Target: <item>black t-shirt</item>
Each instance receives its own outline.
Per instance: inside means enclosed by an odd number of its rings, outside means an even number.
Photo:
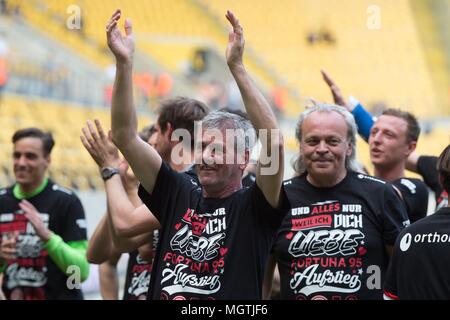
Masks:
[[[404,203],[411,223],[413,223],[427,215],[428,203],[428,190],[425,184],[421,180],[412,178],[401,178],[391,183],[400,191]]]
[[[133,251],[129,255],[125,284],[124,291],[124,295],[123,300],[143,300],[147,299],[148,291],[153,263],[159,240],[159,230],[153,230],[152,245],[152,257],[151,261],[147,261],[143,259],[139,254],[138,250]]]
[[[200,185],[200,184],[197,173],[196,167],[197,166],[193,165],[190,167],[185,171],[183,173],[188,176],[189,180],[190,180],[191,184],[196,185],[194,186],[199,187]]]
[[[286,211],[273,209],[266,200],[262,192],[255,183],[251,188],[242,189],[223,199],[203,198],[200,188],[192,184],[188,175],[174,172],[164,162],[159,171],[154,190],[150,196],[141,185],[139,192],[140,197],[161,223],[160,240],[154,261],[149,293],[149,299],[187,300],[194,299],[261,299],[262,282],[268,255],[276,233]]]
[[[448,203],[448,195],[446,191],[442,187],[439,180],[439,174],[437,168],[437,164],[438,158],[433,156],[420,156],[417,162],[417,168],[418,172],[423,178],[425,182],[435,194],[436,200],[436,210],[439,210],[441,208],[447,207]]]
[[[56,265],[48,255],[47,250],[43,248],[44,244],[35,233],[34,229],[23,214],[19,206],[20,200],[13,195],[13,187],[9,188],[0,190],[0,240],[4,233],[19,231],[19,237],[16,245],[18,258],[7,261],[8,266],[4,272],[3,291],[8,299],[40,300],[45,299],[83,299],[81,290],[67,288],[67,277]],[[73,192],[58,185],[50,180],[42,192],[27,200],[36,207],[48,228],[62,238],[64,242],[87,240],[85,215],[81,202]]]
[[[151,273],[152,263],[145,260],[140,257],[138,250],[135,250],[129,254],[125,285],[124,292],[123,300],[146,300],[147,296]]]
[[[405,209],[398,195],[390,184],[373,177],[353,172],[349,172],[345,178],[335,186],[330,188],[317,188],[310,184],[304,175],[288,180],[283,184],[292,209],[286,216],[278,233],[273,251],[280,273],[281,299],[312,300],[337,300],[382,299],[382,282],[371,281],[370,275],[383,277],[388,266],[388,257],[384,245],[393,245],[400,230],[409,223]]]
[[[446,207],[441,209],[437,212],[405,228],[400,234],[396,242],[393,254],[384,285],[385,296],[392,299],[441,299],[450,300],[450,208]]]
[[[245,187],[249,187],[256,183],[256,175],[254,173],[250,172],[244,177],[243,176],[242,182],[242,186]]]

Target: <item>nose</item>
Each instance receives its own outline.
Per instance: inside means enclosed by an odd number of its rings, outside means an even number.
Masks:
[[[377,132],[371,135],[369,140],[371,141],[368,141],[378,145],[381,143],[381,132]]]
[[[16,164],[20,166],[25,166],[26,164],[26,157],[23,155],[19,156],[21,157],[16,158]]]
[[[322,140],[318,145],[316,151],[318,153],[323,154],[328,152],[328,147],[325,141]]]
[[[206,147],[202,152],[202,164],[211,165],[215,164],[214,163],[214,155],[210,147]]]

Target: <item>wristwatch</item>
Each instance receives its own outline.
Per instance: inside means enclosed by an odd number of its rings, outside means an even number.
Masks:
[[[105,181],[111,178],[113,175],[118,174],[119,174],[119,169],[110,167],[105,167],[101,169],[101,176],[104,181]]]

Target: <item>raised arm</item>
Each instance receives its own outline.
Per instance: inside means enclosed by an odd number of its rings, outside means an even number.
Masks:
[[[137,208],[133,206],[131,202],[126,200],[127,197],[119,176],[114,176],[105,183],[105,188],[107,192],[108,211],[111,218],[113,228],[116,235],[120,238],[128,238],[150,232],[161,227],[159,222],[151,212],[145,205],[141,205]]]
[[[262,164],[262,159],[258,162],[256,183],[263,193],[267,201],[274,207],[279,207],[282,181],[284,172],[284,154],[283,141],[276,118],[269,104],[263,95],[259,90],[245,69],[243,62],[244,41],[243,30],[238,20],[232,12],[228,11],[226,17],[231,24],[233,28],[229,35],[229,40],[226,52],[227,63],[232,74],[238,86],[242,96],[246,110],[251,121],[256,130],[258,130],[260,138],[266,137],[266,141],[262,141],[262,145],[261,154],[267,156],[266,160]],[[265,129],[267,134],[265,134],[259,130]]]
[[[140,139],[137,132],[137,117],[133,102],[133,90],[132,77],[134,46],[134,37],[132,31],[132,24],[130,20],[124,20],[125,36],[120,31],[118,25],[121,15],[119,8],[112,16],[106,27],[107,39],[108,45],[116,59],[116,76],[113,91],[111,112],[112,118],[112,139],[127,160],[139,180],[148,192],[152,193],[155,181],[162,162],[161,158],[157,152],[149,145]]]
[[[373,117],[359,102],[356,98],[350,97],[348,101],[345,99],[340,89],[331,77],[323,70],[321,70],[322,75],[325,82],[328,86],[333,96],[334,102],[336,104],[345,107],[354,117],[358,128],[358,132],[363,139],[367,142],[369,138],[371,129],[374,123]]]
[[[105,189],[107,196],[108,214],[110,218],[111,227],[115,232],[110,236],[116,236],[120,238],[126,238],[135,236],[152,231],[155,228],[159,227],[159,223],[150,211],[146,207],[142,208],[141,203],[137,197],[137,190],[138,182],[134,178],[134,174],[127,174],[128,164],[121,161],[117,148],[106,135],[99,121],[95,120],[95,125],[90,121],[87,122],[87,128],[82,129],[83,135],[80,136],[82,143],[100,169],[110,167],[119,170],[119,174],[114,175],[105,181]],[[108,223],[108,219],[103,221],[102,233],[106,230]],[[140,210],[134,211],[140,206]],[[96,237],[100,240],[104,237]]]
[[[143,245],[147,244],[152,242],[153,238],[153,233],[148,230],[140,232],[140,234],[135,236],[119,236],[115,228],[113,227],[112,216],[111,214],[108,214],[109,224],[112,241],[114,245],[114,249],[118,252],[122,253],[129,252],[136,250]],[[152,224],[151,227],[152,228],[156,227],[156,224]],[[111,211],[108,204],[108,212],[112,212]]]
[[[330,89],[331,92],[333,97],[334,103],[337,105],[345,107],[349,112],[352,112],[353,108],[353,106],[347,102],[342,94],[340,89],[333,80],[328,74],[328,73],[321,69],[321,73],[323,77],[323,79]]]
[[[420,156],[417,152],[412,152],[408,157],[406,161],[406,169],[415,173],[419,173],[418,172],[417,164]]]

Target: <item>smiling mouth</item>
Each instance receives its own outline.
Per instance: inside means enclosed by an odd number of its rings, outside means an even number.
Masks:
[[[317,159],[313,160],[314,162],[323,163],[327,163],[332,161],[333,160],[325,159]]]

